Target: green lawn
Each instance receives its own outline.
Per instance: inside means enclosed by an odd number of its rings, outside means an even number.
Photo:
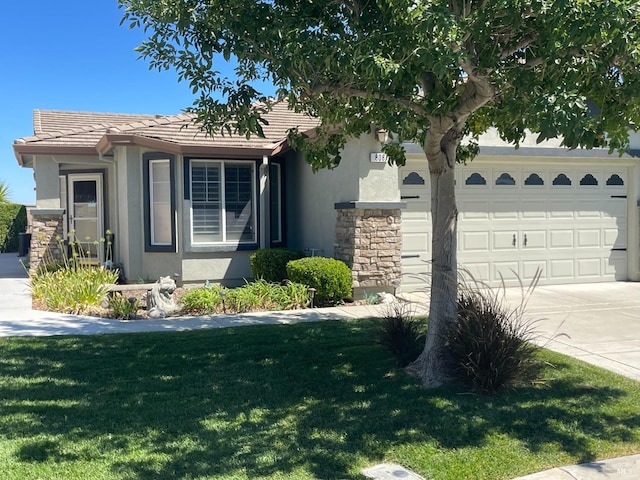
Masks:
[[[178,333],[6,339],[0,341],[0,469],[2,479],[308,479],[358,479],[360,468],[382,461],[398,462],[431,479],[505,479],[561,464],[575,463],[640,452],[640,384],[546,351],[543,358],[555,365],[544,370],[545,382],[496,397],[480,397],[451,389],[423,390],[414,380],[395,368],[393,359],[375,343],[375,321],[359,320],[240,328]]]

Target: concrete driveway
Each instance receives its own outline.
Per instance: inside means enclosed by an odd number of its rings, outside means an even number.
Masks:
[[[640,283],[624,282],[537,287],[528,304],[528,318],[539,319],[537,326],[539,334],[538,342],[553,350],[572,356],[640,381]],[[239,315],[124,321],[73,316],[32,310],[27,276],[15,253],[0,254],[0,336],[115,333],[179,330],[247,325],[261,323],[286,323],[341,318],[367,317],[381,313],[372,306],[333,308]],[[510,288],[506,290],[506,300],[515,305],[521,300],[520,289]]]
[[[527,309],[527,316],[532,319],[539,319],[537,326],[540,336],[538,342],[555,351],[572,356],[634,379],[640,381],[640,282],[611,282],[606,283],[561,285],[557,286],[538,286],[531,297]],[[521,295],[520,289],[507,289],[506,298],[513,304],[519,302]]]

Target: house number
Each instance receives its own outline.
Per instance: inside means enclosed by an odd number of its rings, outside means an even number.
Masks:
[[[387,154],[381,152],[379,153],[371,153],[370,156],[370,163],[387,163],[388,159],[388,158]]]

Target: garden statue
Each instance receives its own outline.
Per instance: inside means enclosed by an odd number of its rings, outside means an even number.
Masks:
[[[176,288],[175,280],[168,276],[166,277],[161,277],[147,294],[146,298],[147,300],[148,315],[152,318],[164,318],[176,311],[178,308],[173,298],[173,294]]]

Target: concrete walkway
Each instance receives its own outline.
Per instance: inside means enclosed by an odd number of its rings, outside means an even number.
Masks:
[[[537,320],[538,342],[548,348],[577,358],[636,380],[640,381],[640,283],[624,282],[537,287],[528,304],[527,317]],[[27,275],[16,254],[0,254],[0,336],[38,336],[99,334],[156,331],[176,331],[260,324],[281,324],[347,318],[363,318],[383,315],[385,306],[354,306],[280,312],[265,312],[245,314],[126,321],[69,315],[32,310]],[[519,480],[562,480],[631,479],[640,478],[640,454],[601,462],[557,468],[520,478]],[[416,313],[426,313],[425,295],[406,295],[413,303]],[[514,306],[521,301],[520,289],[506,289],[505,299]]]

